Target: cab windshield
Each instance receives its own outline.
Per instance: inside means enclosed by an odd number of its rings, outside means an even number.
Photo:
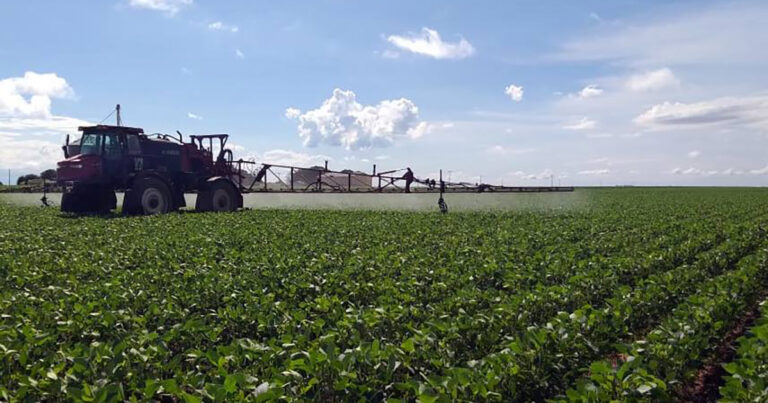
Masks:
[[[80,144],[80,155],[101,155],[102,143],[102,134],[83,134]]]
[[[108,158],[115,158],[120,156],[122,147],[118,134],[109,133],[104,134],[84,134],[81,139],[80,146],[80,155],[103,155]]]

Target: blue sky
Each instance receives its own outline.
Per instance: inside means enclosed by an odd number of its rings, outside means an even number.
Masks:
[[[454,179],[528,185],[547,184],[552,176],[563,184],[588,185],[768,185],[768,27],[768,5],[759,1],[593,1],[423,2],[131,0],[94,1],[7,1],[0,4],[0,169],[12,169],[14,176],[55,166],[65,133],[75,133],[77,125],[100,122],[117,102],[123,105],[125,124],[142,127],[148,132],[231,133],[236,155],[265,162],[313,165],[329,158],[331,167],[369,170],[374,162],[383,170],[412,166],[417,176],[432,176],[441,168],[452,173]]]

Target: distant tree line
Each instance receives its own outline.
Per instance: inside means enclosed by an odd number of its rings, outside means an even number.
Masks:
[[[29,181],[34,180],[40,179],[40,176],[35,174],[27,174],[29,175],[24,175],[19,177],[17,180],[17,185],[24,185],[28,184]]]
[[[53,169],[48,169],[38,174],[40,175],[34,174],[29,174],[21,176],[17,179],[17,185],[27,185],[30,181],[43,179],[49,181],[56,181],[56,171]]]

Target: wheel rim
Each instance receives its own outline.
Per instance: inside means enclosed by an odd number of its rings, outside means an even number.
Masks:
[[[155,188],[146,188],[143,193],[141,200],[141,204],[143,209],[146,214],[160,214],[166,211],[166,201],[162,193],[159,189]]]
[[[224,189],[218,189],[214,192],[212,202],[213,200],[213,207],[214,211],[231,211],[231,199],[229,193]]]

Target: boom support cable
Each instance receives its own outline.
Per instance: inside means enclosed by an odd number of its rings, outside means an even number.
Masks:
[[[113,109],[106,117],[99,122],[99,124],[101,124],[109,118],[115,113],[115,109]]]

